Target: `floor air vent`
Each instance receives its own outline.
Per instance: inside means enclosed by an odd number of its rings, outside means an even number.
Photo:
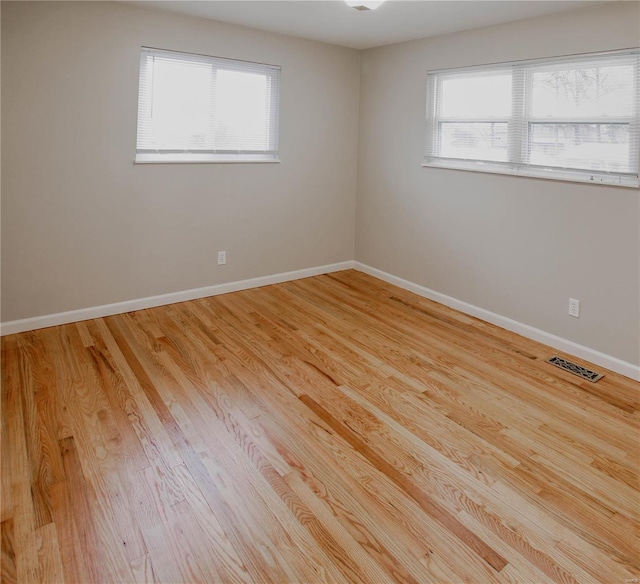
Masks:
[[[579,365],[557,356],[555,356],[545,361],[580,377],[594,383],[601,379],[604,375],[585,368]]]

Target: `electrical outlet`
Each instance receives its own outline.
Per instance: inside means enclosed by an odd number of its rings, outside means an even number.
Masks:
[[[226,251],[218,251],[217,257],[217,261],[218,265],[226,265],[227,258],[226,255]]]
[[[580,301],[576,299],[570,298],[569,301],[569,315],[578,318],[580,317]]]

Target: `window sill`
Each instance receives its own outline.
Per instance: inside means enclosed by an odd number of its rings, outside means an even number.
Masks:
[[[231,155],[227,154],[217,155],[200,155],[194,154],[182,155],[173,153],[169,154],[137,154],[133,164],[227,164],[280,163],[280,158],[269,155],[250,155],[246,154],[238,155]]]
[[[541,179],[609,186],[628,188],[638,188],[640,184],[639,177],[632,175],[608,175],[596,173],[585,173],[578,171],[555,169],[540,167],[521,167],[489,162],[486,163],[451,159],[425,162],[421,166],[428,167],[477,172]]]

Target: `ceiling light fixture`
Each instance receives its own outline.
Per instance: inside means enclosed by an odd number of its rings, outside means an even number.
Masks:
[[[384,0],[345,0],[347,5],[357,10],[362,11],[374,10],[384,2]]]

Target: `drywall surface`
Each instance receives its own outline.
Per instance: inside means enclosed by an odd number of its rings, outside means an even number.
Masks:
[[[640,3],[622,2],[435,38],[367,50],[362,53],[356,241],[356,260],[474,305],[636,364],[640,363],[640,199],[639,190],[423,167],[426,76],[428,70],[640,46]],[[581,300],[581,318],[568,317],[569,297]]]
[[[2,2],[2,321],[7,321],[78,309],[324,265],[353,259],[359,84],[359,55],[358,51],[114,2]],[[281,65],[281,164],[183,164],[135,165],[139,54],[141,45]],[[227,266],[217,267],[216,251],[227,250]]]

